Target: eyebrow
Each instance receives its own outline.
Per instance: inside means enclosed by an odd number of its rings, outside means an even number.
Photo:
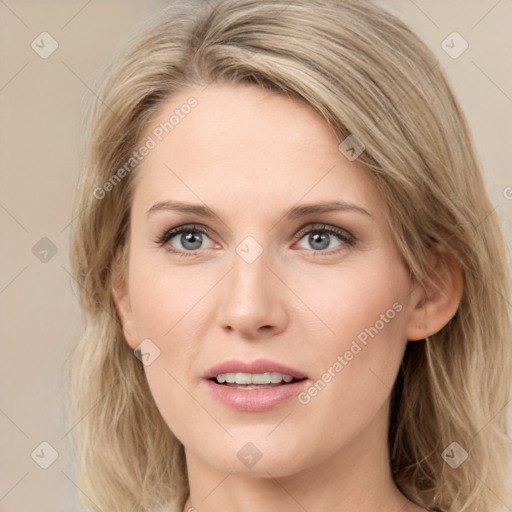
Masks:
[[[341,200],[294,206],[287,210],[283,217],[290,219],[295,219],[318,213],[327,213],[337,211],[351,211],[358,212],[373,218],[373,216],[363,208],[352,203]],[[162,210],[171,211],[175,211],[194,214],[201,217],[213,219],[218,217],[211,209],[206,206],[176,201],[159,201],[149,208],[147,215],[153,212]]]

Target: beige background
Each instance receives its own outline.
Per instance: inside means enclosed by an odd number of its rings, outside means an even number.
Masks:
[[[66,451],[62,401],[62,366],[80,334],[80,318],[76,298],[71,288],[68,257],[71,214],[71,199],[78,172],[81,121],[85,104],[91,100],[98,73],[128,36],[151,14],[161,9],[164,1],[29,1],[0,0],[0,106],[2,114],[0,125],[1,182],[0,195],[0,224],[2,232],[0,279],[1,336],[2,342],[0,405],[0,512],[73,512],[83,510],[78,503],[71,454]],[[512,188],[512,123],[512,76],[506,55],[511,50],[512,0],[439,1],[415,0],[381,0],[383,4],[408,22],[438,56],[453,85],[472,127],[492,201],[503,221],[509,242],[512,238]],[[458,59],[452,59],[441,47],[441,42],[453,31],[459,32],[470,46]],[[31,43],[43,31],[49,32],[60,46],[49,58],[43,60],[31,47]],[[45,440],[60,454],[58,458],[46,471],[37,465],[30,455]],[[32,249],[44,237],[48,237],[57,252],[45,262],[37,258]]]

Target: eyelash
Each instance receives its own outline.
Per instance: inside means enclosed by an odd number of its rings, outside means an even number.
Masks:
[[[312,232],[328,233],[336,236],[340,242],[351,247],[357,242],[357,238],[347,231],[330,225],[322,224],[310,224],[305,227],[300,229],[296,236],[297,240],[301,240],[304,236]],[[170,240],[177,235],[185,233],[197,233],[209,235],[214,235],[210,229],[200,225],[192,224],[187,224],[166,231],[154,241],[162,248]],[[198,249],[191,251],[183,251],[168,247],[169,251],[181,257],[192,257],[197,256]],[[321,251],[317,251],[311,250],[315,257],[320,256],[320,257],[333,254],[340,251],[341,246],[334,249]]]

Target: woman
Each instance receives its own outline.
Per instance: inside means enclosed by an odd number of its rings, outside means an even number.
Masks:
[[[175,2],[132,45],[107,74],[90,120],[91,132],[76,201],[71,262],[88,324],[73,360],[72,415],[78,446],[78,481],[88,511],[349,510],[390,512],[503,510],[506,493],[508,444],[505,421],[511,368],[508,265],[503,234],[483,182],[466,120],[434,56],[401,21],[367,1],[222,0],[213,2]]]

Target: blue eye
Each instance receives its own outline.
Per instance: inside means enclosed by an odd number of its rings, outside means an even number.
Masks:
[[[352,246],[356,243],[356,239],[352,234],[345,230],[336,227],[323,224],[317,224],[313,225],[309,225],[297,234],[299,241],[306,239],[311,248],[301,247],[314,253],[312,254],[321,256],[339,252],[348,246]],[[205,238],[209,239],[207,234],[211,232],[207,227],[196,225],[184,225],[166,231],[156,242],[161,246],[167,246],[171,252],[184,257],[197,256],[200,249],[207,249],[213,247],[202,247]],[[338,244],[334,246],[331,245],[333,239],[338,241]],[[175,243],[170,243],[175,239]],[[179,243],[180,247],[175,246]]]
[[[339,228],[322,224],[311,226],[299,233],[300,238],[299,242],[305,238],[313,251],[317,253],[327,252],[326,249],[335,249],[341,246],[353,246],[356,241],[355,237],[348,232]],[[340,243],[334,246],[330,245],[334,238],[336,240]],[[328,251],[329,255],[332,251]]]
[[[192,225],[184,225],[165,232],[158,242],[162,246],[171,242],[175,237],[181,246],[175,252],[179,253],[180,255],[189,256],[189,254],[183,254],[183,253],[195,251],[202,248],[203,239],[206,235],[206,228]]]

